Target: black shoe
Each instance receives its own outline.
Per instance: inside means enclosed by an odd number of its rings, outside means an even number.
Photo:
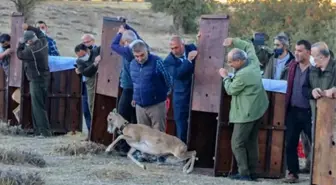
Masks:
[[[239,175],[241,174],[238,174],[234,175],[228,177],[233,180],[250,181],[253,181],[251,177],[252,176],[247,175],[245,176]]]
[[[253,173],[251,174],[250,175],[250,176],[253,181],[257,181],[258,177],[257,174]]]

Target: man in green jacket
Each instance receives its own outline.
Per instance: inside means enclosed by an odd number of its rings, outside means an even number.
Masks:
[[[231,46],[235,47],[228,53],[228,65],[234,69],[234,75],[230,77],[227,70],[222,68],[218,71],[223,78],[223,82],[226,93],[232,96],[229,118],[229,122],[234,124],[234,127],[231,142],[232,150],[237,162],[239,174],[232,176],[231,179],[244,180],[254,180],[258,161],[258,131],[262,118],[268,107],[269,103],[267,95],[262,83],[260,68],[260,63],[257,57],[252,43],[247,42],[237,38],[226,38],[223,45],[227,47]]]

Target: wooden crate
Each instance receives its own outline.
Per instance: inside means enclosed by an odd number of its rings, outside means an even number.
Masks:
[[[258,139],[259,145],[259,158],[257,172],[259,177],[268,178],[281,178],[285,176],[284,153],[284,146],[285,116],[285,94],[270,92],[268,92],[268,95],[270,103],[269,107],[263,117],[262,125],[260,126]],[[231,97],[224,92],[221,105],[222,105],[221,112],[219,119],[220,121],[218,125],[215,164],[214,172],[216,176],[226,176],[230,173],[237,173],[237,167],[236,162],[232,154],[231,143],[231,137],[233,129],[232,125],[228,125],[230,105]]]
[[[121,69],[122,61],[120,56],[111,49],[111,39],[114,38],[118,31],[118,29],[123,22],[120,21],[116,18],[104,17],[103,21],[101,51],[102,60],[99,65],[97,78],[96,83],[96,88],[94,104],[94,108],[90,136],[90,140],[95,142],[100,143],[107,145],[111,144],[113,140],[113,135],[107,132],[107,117],[109,113],[115,108],[117,108],[118,100],[121,93],[119,86],[119,80]]]
[[[313,148],[311,180],[310,185],[335,185],[336,183],[336,129],[336,115],[335,111],[336,105],[336,99],[321,98],[317,102],[317,116],[315,125],[314,123],[313,144]]]
[[[80,76],[76,74],[74,70],[64,70],[66,71],[52,72],[51,74],[48,91],[47,108],[48,115],[51,131],[55,134],[65,134],[71,131],[82,131],[82,116],[81,85],[82,85]],[[32,130],[33,126],[32,122],[31,107],[31,97],[29,91],[29,83],[26,77],[26,75],[22,75],[23,80],[21,91],[20,117],[20,121],[22,126],[25,130]]]

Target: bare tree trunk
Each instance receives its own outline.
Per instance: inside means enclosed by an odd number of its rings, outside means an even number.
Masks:
[[[33,14],[33,12],[38,1],[39,2],[43,0],[9,0],[13,2],[15,6],[17,11],[23,14],[24,18],[25,18],[25,22],[29,21],[31,18]]]
[[[175,28],[175,30],[177,30],[179,34],[183,34],[184,33],[183,22],[183,18],[181,16],[173,15],[173,24]]]

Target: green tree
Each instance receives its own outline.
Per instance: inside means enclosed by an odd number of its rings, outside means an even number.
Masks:
[[[147,0],[152,4],[151,9],[156,12],[163,12],[173,16],[173,23],[176,30],[181,33],[187,33],[196,32],[197,28],[197,18],[202,14],[206,14],[212,12],[216,7],[217,3],[212,0]]]
[[[293,47],[295,42],[301,39],[306,39],[313,43],[319,41],[325,41],[333,51],[336,51],[336,11],[335,6],[332,6],[331,0],[266,0],[250,2],[244,2],[237,0],[228,0],[228,3],[222,7],[223,12],[230,15],[230,36],[237,36],[250,39],[254,32],[259,31],[267,33],[271,38],[280,32],[285,32],[289,34]],[[273,40],[269,38],[269,42],[273,42]]]

